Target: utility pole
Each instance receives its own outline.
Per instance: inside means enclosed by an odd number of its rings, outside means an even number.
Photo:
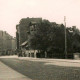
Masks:
[[[65,54],[65,58],[67,59],[67,40],[66,29],[66,16],[64,16],[64,20],[65,32],[65,52],[64,50]]]

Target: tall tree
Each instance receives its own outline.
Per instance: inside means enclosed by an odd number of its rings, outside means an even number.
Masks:
[[[47,20],[43,20],[41,23],[37,24],[37,28],[36,33],[35,32],[33,37],[32,35],[32,38],[30,40],[31,46],[34,48],[41,50],[46,51],[49,44],[49,35],[50,31],[51,27],[50,29],[51,25],[50,22]]]

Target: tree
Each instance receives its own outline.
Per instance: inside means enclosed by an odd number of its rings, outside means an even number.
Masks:
[[[63,54],[64,50],[64,25],[62,24],[60,25],[55,23],[51,23],[47,20],[43,20],[41,23],[37,24],[37,30],[35,34],[33,35],[29,41],[30,41],[30,45],[33,49],[37,49],[44,52],[49,52],[50,50],[52,54],[53,52],[56,53],[61,53],[62,52]]]
[[[59,58],[64,58],[65,56],[64,49],[65,51],[65,26],[62,24],[58,24],[54,22],[50,22],[47,20],[42,20],[42,22],[38,23],[37,24],[36,31],[33,35],[29,40],[29,41],[31,48],[39,50],[39,51],[45,53],[43,52],[47,52],[49,57],[53,57],[55,56]],[[71,27],[67,27],[66,29],[67,43],[66,42],[67,46],[67,53],[69,53],[80,52],[80,31],[78,29]],[[72,30],[74,32],[69,32]]]
[[[44,52],[47,51],[48,46],[49,48],[50,41],[49,37],[51,26],[50,22],[47,20],[43,20],[42,22],[37,24],[37,29],[35,34],[34,32],[34,34],[29,41],[30,41],[30,45],[33,49],[37,49]]]

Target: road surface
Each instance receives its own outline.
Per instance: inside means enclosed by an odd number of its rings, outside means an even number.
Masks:
[[[48,59],[46,59],[42,61],[39,59],[38,61],[34,60],[26,59],[10,58],[0,58],[0,61],[7,65],[18,72],[24,75],[25,76],[26,76],[31,79],[34,80],[80,80],[80,67],[79,66],[77,67],[70,66],[72,67],[68,66],[63,66],[55,65],[56,64],[49,65],[52,63],[63,64],[67,65],[65,64],[69,65],[68,64],[67,62],[63,62],[63,63],[57,61],[56,63],[56,61],[50,62],[46,60]],[[71,64],[73,63],[68,63]],[[78,64],[80,64],[79,62]]]

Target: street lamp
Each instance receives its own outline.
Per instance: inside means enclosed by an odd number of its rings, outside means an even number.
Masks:
[[[64,16],[64,25],[65,29],[64,27],[65,35],[65,52],[64,50],[65,55],[65,59],[67,59],[67,37],[66,26],[66,16]],[[70,33],[74,32],[72,31],[74,30],[69,30]]]
[[[65,29],[64,27],[65,31],[65,52],[64,50],[65,54],[65,58],[67,59],[67,40],[66,29],[66,16],[64,16],[64,23]]]

